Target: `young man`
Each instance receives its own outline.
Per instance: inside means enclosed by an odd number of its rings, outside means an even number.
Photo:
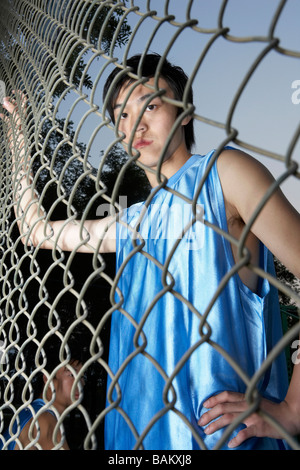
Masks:
[[[192,94],[187,95],[188,111],[181,114],[174,100],[182,100],[187,78],[181,69],[161,60],[158,55],[147,55],[140,64],[140,55],[126,62],[133,74],[138,72],[149,80],[133,80],[116,69],[108,79],[104,92],[104,102],[129,154],[138,158],[143,165],[153,189],[150,200],[125,210],[117,222],[112,217],[102,221],[85,221],[86,239],[79,224],[63,221],[45,222],[33,201],[25,177],[21,175],[20,204],[33,243],[51,249],[55,240],[63,250],[89,251],[100,247],[101,252],[116,251],[119,281],[116,293],[116,310],[112,315],[109,367],[115,376],[108,391],[108,400],[116,405],[106,415],[106,449],[130,449],[141,444],[146,449],[173,449],[214,448],[222,434],[222,427],[228,424],[247,406],[243,396],[249,379],[258,371],[267,354],[278,341],[281,333],[277,294],[267,280],[259,277],[256,271],[248,268],[249,263],[274,274],[269,248],[296,276],[300,277],[300,217],[278,189],[270,199],[251,226],[242,248],[237,242],[244,233],[244,228],[273,180],[265,168],[245,153],[230,148],[224,149],[217,159],[214,151],[204,156],[192,155]],[[296,390],[300,386],[299,367],[295,367],[293,379],[289,388],[286,380],[284,359],[282,355],[274,361],[271,369],[257,379],[257,389],[264,398],[260,406],[276,417],[292,435],[300,430],[300,405]],[[244,449],[276,449],[284,447],[280,434],[258,414],[253,414],[237,427],[230,443]],[[5,108],[13,114],[15,107],[13,103],[6,102]],[[206,432],[203,425],[219,416]],[[206,415],[204,405],[213,407]],[[226,442],[222,448],[229,448]]]
[[[36,398],[14,418],[12,425],[12,429],[8,428],[0,440],[0,449],[3,450],[50,450],[56,447],[58,449],[70,450],[65,437],[62,437],[61,428],[57,426],[57,415],[59,416],[80,397],[80,389],[78,385],[72,397],[72,390],[75,380],[83,365],[76,359],[70,361],[67,365],[60,367],[55,374],[54,378],[48,382],[48,378],[44,373],[42,377],[43,385],[35,390],[35,394]],[[47,360],[49,375],[56,366],[52,365],[52,370],[49,370],[49,354]],[[85,382],[82,378],[80,381],[83,387]],[[54,390],[55,396],[53,397],[52,386]]]

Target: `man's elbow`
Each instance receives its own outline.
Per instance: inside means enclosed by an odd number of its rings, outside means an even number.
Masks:
[[[51,234],[45,234],[44,232],[45,224],[37,224],[31,228],[27,227],[27,229],[21,221],[18,221],[18,225],[20,236],[20,240],[24,246],[24,247],[33,248],[39,247],[43,249],[53,249],[53,244],[50,240],[51,238]]]

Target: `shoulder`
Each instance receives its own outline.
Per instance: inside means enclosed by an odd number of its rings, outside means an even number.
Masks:
[[[33,420],[38,423],[41,433],[45,432],[49,430],[49,428],[54,428],[56,425],[57,421],[55,416],[53,412],[49,410],[46,410],[36,417],[33,417],[31,413],[31,419],[26,423],[26,427],[30,427]]]
[[[57,420],[53,412],[49,410],[50,411],[46,411],[41,414],[38,419],[40,426],[46,425],[47,426],[55,426],[57,422]]]
[[[236,211],[236,215],[244,215],[252,212],[274,181],[273,177],[267,168],[256,159],[248,154],[237,149],[226,149],[219,156],[217,162],[217,167],[225,201],[230,208]]]
[[[217,163],[218,171],[221,177],[225,178],[229,176],[240,174],[240,176],[248,177],[248,178],[258,174],[265,178],[270,182],[273,178],[267,168],[256,159],[245,152],[237,149],[230,148],[222,151],[218,159]],[[251,172],[249,173],[245,174],[245,172]]]
[[[21,432],[19,438],[19,440],[23,448],[31,444],[32,440],[37,437],[37,429],[39,433],[39,437],[38,442],[42,445],[43,449],[46,441],[47,444],[51,439],[54,430],[57,423],[57,421],[53,413],[49,411],[45,411],[38,416],[38,418],[31,417],[27,422]],[[32,447],[35,448],[35,446]]]

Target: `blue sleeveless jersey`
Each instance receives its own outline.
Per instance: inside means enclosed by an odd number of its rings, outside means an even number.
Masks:
[[[0,450],[4,450],[4,446],[6,450],[14,450],[16,443],[15,439],[10,442],[10,439],[18,437],[25,426],[29,420],[33,418],[40,409],[45,406],[44,400],[40,399],[35,399],[31,404],[31,405],[22,410],[15,419],[12,430],[12,434],[11,436],[9,430],[6,430],[2,437],[0,437]],[[46,411],[51,413],[54,415],[52,411],[47,409]],[[5,445],[9,440],[9,444]]]
[[[118,308],[112,315],[109,366],[117,381],[109,380],[108,397],[116,406],[107,413],[105,427],[106,449],[132,449],[142,444],[144,449],[167,450],[213,449],[223,434],[222,430],[207,437],[197,422],[204,411],[203,403],[207,398],[224,390],[246,392],[246,383],[259,369],[271,348],[282,335],[277,291],[265,279],[261,279],[258,292],[254,293],[242,283],[237,273],[226,278],[235,265],[229,240],[214,226],[228,234],[223,195],[215,161],[198,196],[197,191],[214,152],[205,156],[193,155],[180,170],[168,180],[167,189],[153,190],[153,198],[149,206],[139,203],[126,210],[117,226],[117,266],[119,278],[115,300]],[[264,374],[258,377],[257,388],[264,397],[277,401],[284,399],[288,385],[285,360],[283,353]],[[266,438],[250,438],[238,449],[284,449],[283,441]],[[265,247],[261,245],[261,267],[274,275],[273,257]],[[240,424],[231,437],[245,426]],[[218,288],[225,279],[222,290],[216,295]],[[196,212],[196,220],[186,229]],[[233,367],[227,357],[231,357],[236,362]],[[184,200],[175,193],[184,194]],[[196,196],[193,208],[190,203]],[[228,449],[225,442],[221,448]]]

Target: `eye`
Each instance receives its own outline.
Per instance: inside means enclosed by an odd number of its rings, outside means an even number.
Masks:
[[[123,112],[122,114],[121,112],[121,120],[123,120],[127,118],[128,117],[128,113]]]
[[[146,110],[150,111],[154,110],[157,106],[156,104],[149,104],[146,109]]]

